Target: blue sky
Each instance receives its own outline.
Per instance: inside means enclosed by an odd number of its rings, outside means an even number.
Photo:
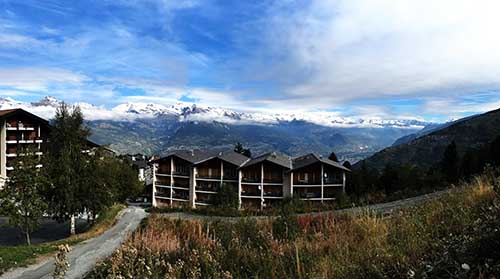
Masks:
[[[81,101],[109,107],[126,102],[149,102],[165,104],[183,101],[250,111],[332,111],[346,116],[417,117],[434,121],[443,121],[500,107],[500,38],[497,30],[500,20],[496,13],[500,7],[499,1],[445,0],[440,1],[380,0],[255,1],[203,0],[173,1],[169,0],[21,1],[0,0],[0,96],[25,101],[37,100],[48,94],[70,102]]]

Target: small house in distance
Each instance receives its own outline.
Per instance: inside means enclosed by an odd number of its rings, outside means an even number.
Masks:
[[[152,161],[153,171],[153,206],[177,206],[182,205],[192,207],[213,205],[214,198],[219,192],[222,186],[227,187],[233,187],[238,194],[239,207],[262,209],[280,202],[286,198],[298,197],[303,200],[322,202],[333,201],[339,193],[345,192],[346,173],[351,171],[338,163],[312,153],[294,158],[275,152],[267,153],[253,158],[249,158],[231,150],[220,152],[201,150],[180,150],[174,151],[159,159]]]

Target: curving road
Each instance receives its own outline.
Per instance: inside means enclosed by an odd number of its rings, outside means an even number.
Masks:
[[[72,247],[72,251],[68,254],[68,259],[70,267],[66,275],[66,279],[81,278],[87,273],[91,271],[97,262],[101,261],[112,254],[120,245],[124,241],[128,234],[135,230],[138,226],[143,218],[147,217],[147,213],[140,207],[128,207],[121,212],[121,216],[116,225],[98,237],[85,241]],[[54,269],[54,259],[50,258],[38,264],[23,268],[19,268],[4,274],[0,279],[48,279],[52,278],[52,273]]]

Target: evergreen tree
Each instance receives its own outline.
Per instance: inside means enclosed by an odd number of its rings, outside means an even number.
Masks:
[[[27,244],[31,246],[31,241],[30,236],[32,232],[38,228],[40,219],[47,209],[47,204],[43,197],[43,190],[47,184],[47,180],[41,173],[39,169],[40,159],[34,152],[38,151],[34,148],[30,148],[23,150],[18,150],[18,157],[14,162],[14,169],[11,174],[5,188],[0,193],[0,201],[2,212],[9,217],[8,222],[9,225],[20,229],[25,235]]]
[[[352,169],[352,166],[350,162],[349,161],[345,161],[342,165],[346,168],[350,170]]]
[[[481,151],[473,149],[468,149],[464,155],[461,162],[460,169],[459,173],[460,177],[468,178],[475,174],[479,173],[481,170],[481,164],[479,161],[478,155]]]
[[[380,180],[380,184],[384,189],[387,194],[388,194],[392,193],[398,190],[400,185],[399,176],[398,170],[396,168],[389,164],[387,164],[384,168],[380,177],[379,182]]]
[[[441,169],[446,178],[447,182],[452,183],[456,183],[458,180],[458,158],[457,149],[455,141],[452,141],[447,147],[444,152],[442,161],[441,162]]]
[[[216,196],[215,197],[214,204],[219,207],[222,208],[230,208],[237,209],[239,205],[238,194],[237,189],[230,184],[223,184],[220,190]]]
[[[251,151],[252,150],[244,148],[242,144],[239,142],[238,142],[235,144],[234,151],[243,155],[250,158],[252,156]]]
[[[500,166],[500,136],[498,136],[491,144],[491,153],[492,161],[496,166]]]
[[[346,193],[350,195],[354,194],[355,190],[353,186],[352,172],[346,172],[346,183],[345,187],[346,189]],[[352,166],[349,161],[345,161],[342,165],[346,168],[350,170],[352,169]]]
[[[337,155],[336,156],[335,152],[331,152],[331,153],[328,158],[329,159],[336,162],[339,162]]]
[[[56,218],[60,220],[71,220],[70,225],[70,233],[75,234],[75,225],[74,221],[75,215],[85,212],[84,199],[88,190],[86,183],[85,172],[85,167],[89,156],[81,151],[87,149],[87,139],[90,134],[89,128],[84,125],[83,115],[78,105],[71,110],[64,102],[57,109],[52,125],[48,143],[48,153],[46,157],[46,169],[51,181],[51,187],[46,191],[49,198],[49,207]]]

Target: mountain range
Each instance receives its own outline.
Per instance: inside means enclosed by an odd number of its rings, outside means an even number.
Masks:
[[[367,166],[375,168],[380,170],[388,164],[398,165],[407,164],[418,166],[425,169],[434,166],[440,162],[443,157],[444,151],[448,145],[454,141],[457,147],[457,152],[459,156],[463,156],[468,149],[478,149],[483,146],[492,142],[496,137],[500,136],[500,108],[483,114],[471,116],[448,123],[444,124],[406,136],[396,141],[394,145],[382,150],[363,160]],[[358,162],[354,167],[360,167],[362,162]]]
[[[111,108],[84,103],[76,103],[82,110],[92,130],[92,139],[100,144],[106,144],[121,153],[133,153],[162,154],[171,149],[186,148],[229,148],[239,141],[256,153],[272,150],[277,150],[290,155],[295,155],[307,152],[314,152],[325,155],[332,151],[336,152],[340,158],[352,161],[362,159],[383,148],[391,145],[399,138],[416,133],[435,124],[418,119],[405,118],[393,119],[343,117],[331,112],[289,112],[285,113],[245,112],[219,107],[207,107],[192,103],[179,102],[171,105],[163,105],[147,103],[124,103]],[[49,119],[53,117],[55,110],[61,101],[53,97],[48,96],[36,102],[22,102],[9,98],[0,98],[0,109],[19,107],[45,118]]]

